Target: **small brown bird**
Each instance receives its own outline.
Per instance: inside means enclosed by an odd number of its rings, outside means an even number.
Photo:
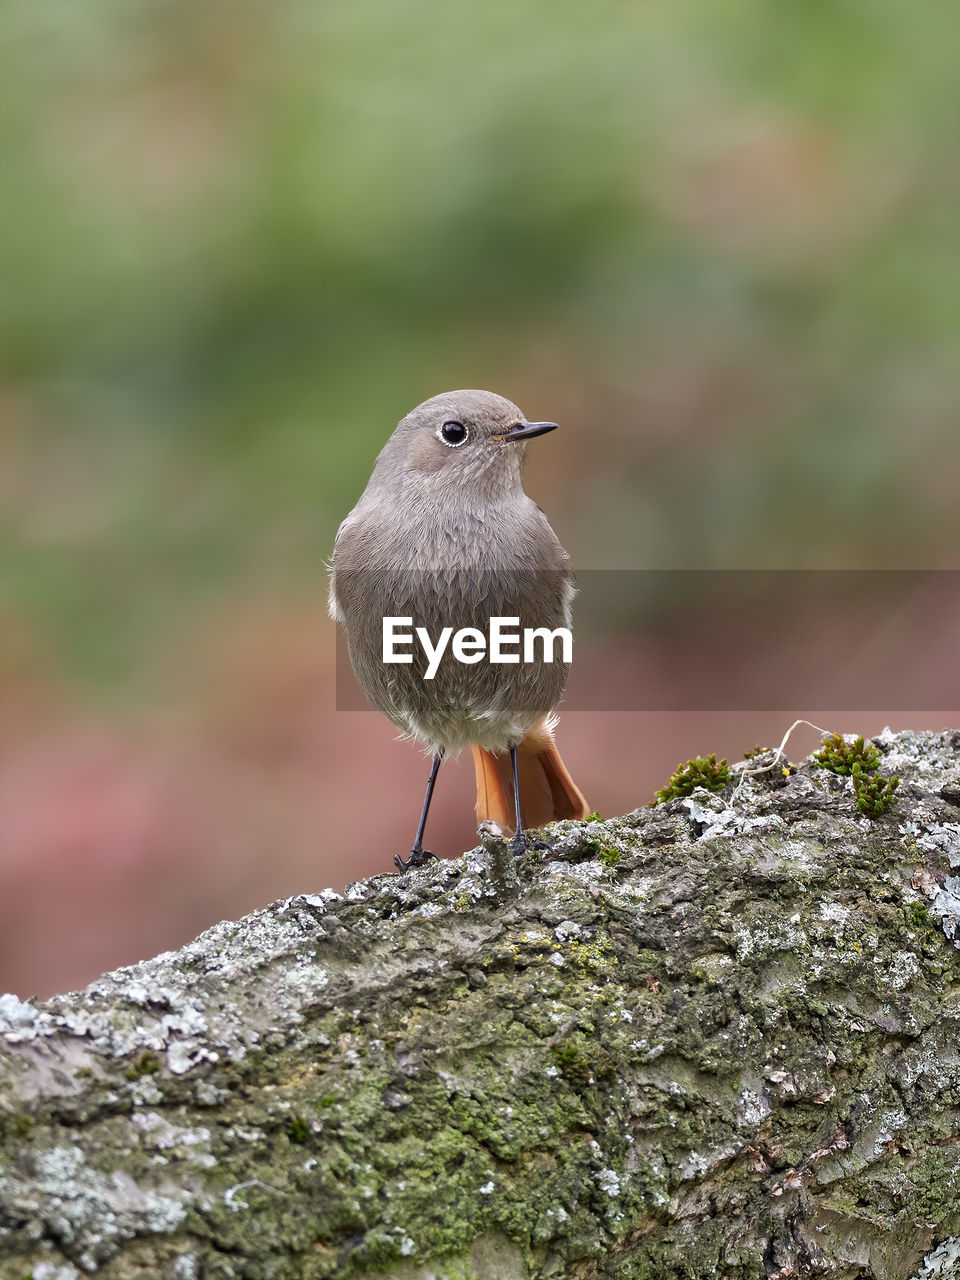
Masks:
[[[430,398],[402,419],[380,453],[364,493],[338,530],[331,564],[330,613],[344,628],[353,670],[368,699],[407,735],[429,745],[433,759],[419,824],[408,862],[394,858],[401,871],[434,856],[422,847],[425,824],[442,757],[470,745],[476,767],[478,820],[493,819],[513,837],[515,851],[527,848],[522,826],[537,827],[557,818],[585,818],[590,810],[554,746],[552,713],[563,692],[569,670],[569,653],[548,661],[548,634],[570,626],[573,579],[567,556],[544,513],[522,490],[522,468],[528,440],[555,429],[555,422],[528,422],[514,403],[487,391],[459,390]],[[495,659],[491,619],[504,619],[499,660]],[[391,645],[393,661],[387,661],[387,627],[393,626]]]

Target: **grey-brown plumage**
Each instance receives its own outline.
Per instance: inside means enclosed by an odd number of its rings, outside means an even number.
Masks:
[[[366,490],[338,530],[331,567],[330,610],[345,630],[349,654],[357,678],[370,701],[404,732],[430,746],[436,758],[469,745],[495,755],[517,747],[532,733],[540,750],[551,737],[547,718],[561,697],[569,669],[563,661],[508,664],[460,663],[448,648],[433,679],[425,680],[426,655],[415,642],[412,664],[383,664],[383,616],[412,617],[411,630],[422,625],[434,640],[443,627],[473,627],[486,634],[491,616],[519,618],[517,629],[569,627],[573,582],[566,554],[542,510],[523,492],[521,478],[527,439],[553,428],[554,424],[529,424],[515,404],[488,391],[463,390],[432,397],[401,420],[379,455]]]

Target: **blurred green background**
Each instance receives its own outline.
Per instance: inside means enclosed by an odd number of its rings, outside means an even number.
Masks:
[[[579,567],[954,566],[960,289],[956,132],[960,94],[950,13],[931,4],[682,0],[668,5],[363,0],[350,6],[292,0],[48,2],[3,8],[0,56],[0,802],[0,898],[8,903],[0,984],[65,985],[140,953],[116,923],[143,912],[157,927],[128,926],[141,949],[178,942],[212,919],[277,895],[387,867],[418,810],[423,762],[371,716],[335,717],[323,560],[393,423],[424,397],[458,386],[490,387],[564,428],[531,455],[529,484]],[[722,743],[675,719],[638,768],[597,767],[589,785],[619,809],[642,802],[676,763],[677,750],[744,749],[764,734],[746,719]],[[40,887],[63,898],[61,933],[85,894],[87,949],[49,959],[41,917],[23,916]],[[395,821],[372,840],[363,822],[384,771],[405,780]],[[451,851],[470,839],[469,783],[438,819]],[[328,851],[345,843],[352,795],[359,807],[356,862]],[[158,885],[172,885],[167,915],[157,907]],[[606,741],[613,731],[585,728],[581,742]],[[286,869],[268,882],[265,861]]]

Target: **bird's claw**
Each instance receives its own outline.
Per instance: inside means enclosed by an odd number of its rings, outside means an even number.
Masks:
[[[509,847],[514,854],[519,856],[529,851],[541,851],[552,847],[548,842],[531,838],[526,832],[520,831],[512,837],[509,843]]]
[[[395,855],[394,862],[401,874],[410,868],[416,868],[437,857],[432,851],[421,849],[412,849],[408,858],[405,862],[399,854]]]

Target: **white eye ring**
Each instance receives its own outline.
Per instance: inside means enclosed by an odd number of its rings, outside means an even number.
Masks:
[[[460,448],[469,438],[469,429],[459,422],[451,420],[443,423],[437,434],[444,444],[452,448]]]

